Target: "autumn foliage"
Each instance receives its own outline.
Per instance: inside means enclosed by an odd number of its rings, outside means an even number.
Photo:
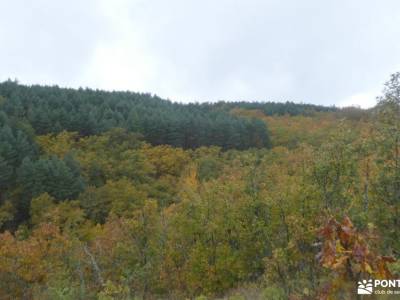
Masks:
[[[372,110],[324,108],[310,105],[238,103],[234,104],[221,103],[185,107],[182,111],[194,113],[183,117],[166,118],[174,104],[149,97],[155,107],[143,106],[145,102],[130,103],[129,94],[74,91],[37,87],[35,91],[10,83],[3,85],[7,90],[0,102],[0,299],[204,299],[293,299],[355,299],[356,281],[369,278],[399,278],[400,224],[400,76],[395,74],[388,83],[379,104]],[[31,101],[44,105],[34,109],[25,102],[27,96],[39,92],[44,93]],[[100,103],[93,113],[76,96],[81,92],[91,104]],[[262,136],[271,138],[272,148],[264,147]],[[176,118],[181,122],[175,132],[170,122]],[[65,105],[61,109],[54,104],[53,97]],[[152,114],[153,111],[166,110],[161,114]],[[221,139],[221,131],[230,133]],[[139,117],[135,108],[144,112]],[[196,118],[204,114],[202,121]]]
[[[375,279],[392,279],[393,275],[388,267],[388,263],[392,263],[396,261],[395,257],[389,256],[379,255],[373,244],[379,238],[369,231],[362,233],[355,228],[350,219],[346,216],[342,222],[337,222],[334,218],[330,218],[326,224],[319,231],[319,237],[323,240],[321,252],[318,253],[317,258],[323,267],[332,271],[332,278],[329,283],[325,285],[321,293],[321,299],[337,299],[339,293],[346,294],[350,298],[354,295],[355,283],[362,279],[374,278]]]

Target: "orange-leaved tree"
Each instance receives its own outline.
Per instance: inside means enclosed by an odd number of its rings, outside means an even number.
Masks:
[[[321,290],[319,295],[320,299],[348,299],[356,296],[356,285],[359,280],[371,278],[378,278],[387,279],[393,277],[388,267],[388,263],[394,262],[395,258],[388,256],[380,255],[375,249],[374,242],[378,240],[378,236],[373,234],[371,230],[367,232],[360,232],[354,226],[349,217],[345,216],[342,222],[338,222],[335,218],[331,217],[319,231],[319,235],[322,240],[322,248],[316,257],[323,266],[331,271],[330,279]]]

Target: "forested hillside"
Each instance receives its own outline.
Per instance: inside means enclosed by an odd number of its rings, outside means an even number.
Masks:
[[[10,119],[22,121],[34,129],[35,134],[59,133],[65,130],[76,132],[82,136],[100,134],[116,127],[123,128],[130,132],[136,132],[142,134],[145,140],[154,145],[166,144],[178,147],[189,148],[214,145],[227,149],[233,148],[240,149],[247,149],[251,147],[265,148],[270,145],[268,133],[265,123],[256,119],[245,119],[236,117],[228,113],[227,109],[209,104],[192,104],[184,105],[170,102],[151,95],[126,92],[108,92],[85,89],[76,90],[53,87],[32,86],[30,87],[19,85],[15,82],[8,81],[0,84],[0,95],[8,101],[2,101],[1,108]]]
[[[368,111],[355,108],[342,109],[295,103],[237,103],[178,104],[145,94],[23,85],[10,81],[0,83],[0,299],[329,299],[355,299],[356,281],[365,278],[398,278],[400,265],[397,261],[400,246],[400,72],[391,77],[376,107]]]

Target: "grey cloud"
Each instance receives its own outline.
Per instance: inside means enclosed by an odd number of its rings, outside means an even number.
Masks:
[[[33,1],[29,7],[19,0],[3,2],[0,6],[1,12],[7,11],[6,19],[0,19],[0,43],[8,46],[0,48],[0,78],[15,76],[25,80],[41,82],[51,81],[64,85],[93,85],[97,87],[114,88],[108,79],[114,84],[121,82],[124,89],[139,89],[180,101],[249,100],[302,101],[329,105],[342,103],[346,99],[358,99],[358,104],[363,104],[363,99],[354,95],[372,95],[393,72],[400,68],[400,41],[397,37],[400,33],[400,2],[393,0],[343,0],[329,1],[307,0],[264,0],[213,0],[191,1],[187,0],[79,1]],[[126,56],[114,60],[113,53],[121,53]],[[93,60],[95,53],[104,53],[99,59]],[[115,51],[119,47],[128,47],[123,51]],[[102,80],[95,77],[98,72]],[[89,78],[81,77],[84,72]],[[118,77],[118,69],[123,67]]]
[[[0,6],[1,15],[0,20],[0,62],[1,66],[0,77],[3,81],[6,77],[16,77],[23,81],[33,83],[59,83],[60,85],[73,84],[96,46],[97,42],[107,34],[107,28],[103,27],[103,17],[96,11],[94,1],[60,1],[42,0],[28,1],[14,0],[12,1],[1,1]]]
[[[400,66],[400,57],[396,54],[400,48],[400,42],[394,38],[400,34],[400,22],[398,16],[400,5],[397,1],[342,1],[203,1],[194,3],[189,1],[168,1],[161,5],[159,1],[147,1],[146,10],[156,18],[144,19],[132,14],[133,24],[140,25],[148,34],[149,49],[159,49],[156,54],[163,61],[168,61],[180,72],[186,83],[184,95],[190,95],[193,99],[214,100],[223,98],[229,100],[244,98],[248,100],[285,100],[310,101],[316,103],[333,104],[354,94],[374,89],[394,71]],[[245,83],[249,88],[248,96],[235,94],[235,87],[228,84],[235,81]]]

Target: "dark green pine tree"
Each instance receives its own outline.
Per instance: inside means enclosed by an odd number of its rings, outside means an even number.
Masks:
[[[45,192],[45,184],[47,179],[45,175],[46,171],[46,167],[43,161],[41,160],[34,162],[28,157],[23,159],[23,160],[17,172],[17,182],[21,187],[23,191],[23,198],[29,198],[35,197],[39,195],[43,192]]]
[[[133,132],[142,132],[140,121],[140,119],[136,111],[131,111],[129,114],[126,122],[128,130],[132,131]]]
[[[25,157],[34,157],[36,150],[36,146],[29,141],[28,138],[25,133],[19,130],[17,130],[15,138],[14,147],[17,153],[17,164],[19,165]]]
[[[7,125],[0,128],[0,155],[6,160],[8,164],[15,167],[18,165],[19,159],[19,155],[18,151],[15,147],[16,142],[11,128]]]
[[[84,182],[80,174],[79,167],[72,157],[66,156],[65,162],[54,156],[47,158],[43,158],[33,162],[28,158],[24,159],[21,166],[18,171],[18,181],[23,189],[25,195],[29,198],[36,197],[43,193],[47,192],[58,200],[75,199],[84,188]]]
[[[79,163],[73,158],[72,154],[67,154],[64,158],[64,163],[67,167],[69,171],[68,172],[68,176],[69,182],[66,183],[70,185],[69,187],[69,191],[68,196],[67,198],[74,199],[79,195],[79,193],[83,191],[85,187],[85,183],[84,180],[81,175],[81,171]]]
[[[251,147],[259,147],[266,144],[265,137],[267,133],[265,123],[262,127],[230,113],[233,108],[237,108],[266,110],[269,114],[274,113],[286,113],[297,114],[322,109],[314,106],[298,106],[292,103],[231,103],[179,104],[164,100],[152,95],[127,92],[108,92],[85,89],[63,89],[58,87],[24,86],[11,81],[0,83],[0,97],[7,100],[3,102],[0,110],[7,114],[6,118],[23,122],[33,129],[36,134],[58,133],[63,130],[70,131],[75,131],[84,136],[102,133],[116,127],[124,128],[129,131],[141,133],[146,141],[154,145],[165,144],[186,148],[195,148],[201,146],[220,146],[225,149],[236,148],[245,149]],[[244,135],[248,134],[248,130],[240,130],[244,127],[249,127],[252,138],[248,139]],[[0,116],[0,124],[2,120],[4,116]]]
[[[11,183],[13,175],[13,167],[7,163],[7,162],[1,155],[0,158],[0,201],[1,199],[2,191],[5,191]]]

